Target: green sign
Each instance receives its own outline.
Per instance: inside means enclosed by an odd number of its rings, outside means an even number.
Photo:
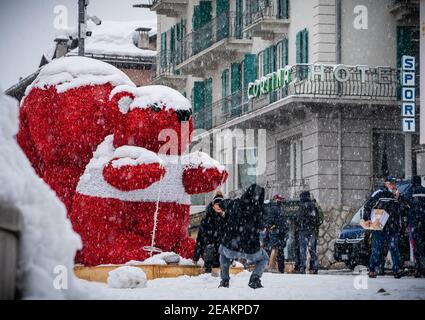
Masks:
[[[286,66],[285,68],[281,68],[275,72],[268,74],[260,79],[259,79],[254,82],[249,83],[248,88],[248,98],[251,99],[270,92],[274,91],[287,85],[292,81],[292,75],[290,66]]]

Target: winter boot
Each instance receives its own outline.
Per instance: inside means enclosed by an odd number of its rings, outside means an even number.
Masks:
[[[397,279],[399,279],[407,275],[407,272],[403,270],[401,270],[397,271],[394,275],[394,278]]]
[[[254,289],[261,288],[263,287],[261,283],[260,277],[257,275],[252,274],[249,281],[248,286]]]
[[[221,280],[219,287],[220,289],[220,287],[229,288],[229,280],[225,279]]]

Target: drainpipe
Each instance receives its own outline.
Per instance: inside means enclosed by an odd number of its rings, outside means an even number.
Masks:
[[[336,63],[339,64],[341,63],[341,0],[336,0]]]
[[[342,209],[343,199],[343,167],[342,146],[343,148],[342,141],[342,114],[341,107],[339,107],[338,110],[338,203],[339,209]]]
[[[341,106],[338,109],[338,205],[340,210],[342,210],[343,198],[343,167],[342,146],[343,148],[342,141],[342,115]],[[341,0],[336,0],[336,63],[339,64],[341,63]]]

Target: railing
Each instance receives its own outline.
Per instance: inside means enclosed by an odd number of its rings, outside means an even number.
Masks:
[[[195,127],[208,130],[221,125],[231,120],[240,116],[260,109],[267,106],[272,103],[289,96],[295,96],[336,99],[340,99],[385,100],[397,101],[399,96],[400,89],[398,73],[396,69],[384,67],[380,68],[371,68],[364,72],[363,79],[360,71],[355,67],[348,67],[350,75],[347,81],[343,82],[336,81],[333,71],[333,66],[324,66],[323,78],[310,79],[307,70],[308,65],[302,64],[293,66],[290,70],[290,77],[294,80],[287,85],[273,92],[259,96],[249,100],[246,88],[206,106],[202,109],[194,112]],[[420,90],[416,90],[418,94]]]
[[[156,59],[157,57],[157,65],[158,75],[171,75],[176,73],[175,66],[176,68],[176,52],[171,52],[167,50],[158,53]]]
[[[197,30],[185,36],[179,41],[177,42],[176,59],[176,63],[179,64],[184,61],[204,50],[223,39],[228,38],[242,38],[242,17],[237,15],[233,12],[225,12]]]
[[[280,9],[276,0],[254,0],[249,2],[250,7],[245,15],[244,23],[244,27],[247,27],[262,20],[269,19],[288,19],[287,13],[282,12],[281,7]]]
[[[89,57],[95,59],[106,61],[131,63],[149,65],[155,65],[156,61],[156,56],[135,56],[121,55],[105,54],[85,53],[85,57]],[[69,56],[76,56],[79,54],[74,52],[70,52],[66,55]]]

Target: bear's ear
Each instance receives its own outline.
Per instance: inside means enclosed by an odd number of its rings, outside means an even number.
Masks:
[[[113,105],[117,106],[119,110],[122,114],[126,114],[129,111],[131,103],[134,101],[134,97],[135,97],[133,93],[126,91],[119,91],[116,93],[111,95],[110,100]]]

